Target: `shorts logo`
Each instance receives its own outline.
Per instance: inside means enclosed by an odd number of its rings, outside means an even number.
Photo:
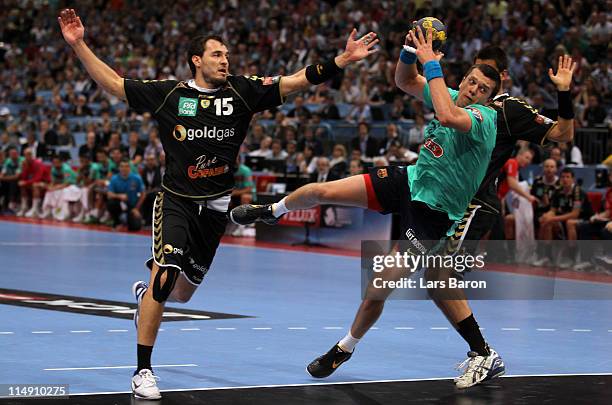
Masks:
[[[197,99],[193,98],[180,97],[178,105],[178,116],[192,116],[192,117],[196,116],[197,108]]]
[[[206,99],[204,99],[200,101],[201,108],[202,107],[204,109],[208,108],[210,105],[210,100]]]
[[[377,176],[382,179],[388,177],[388,173],[387,169],[383,168],[377,170]]]
[[[473,107],[464,107],[468,110],[471,111],[475,118],[480,122],[484,121],[483,120],[483,117],[480,111],[477,109]]]
[[[416,248],[424,255],[427,251],[426,247],[418,240],[414,233],[414,231],[412,228],[408,228],[406,232],[405,233],[407,240],[409,240],[414,246]]]
[[[423,146],[432,153],[435,158],[437,158],[441,157],[444,153],[444,151],[442,147],[432,139],[430,137],[424,144]]]
[[[183,250],[180,248],[175,248],[171,245],[170,244],[166,244],[165,246],[164,244],[163,250],[164,254],[178,254],[182,256],[183,254]]]

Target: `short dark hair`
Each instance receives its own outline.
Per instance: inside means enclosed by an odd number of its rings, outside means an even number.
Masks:
[[[124,157],[124,158],[121,159],[119,163],[120,165],[125,163],[126,164],[130,165],[130,161],[129,159]]]
[[[574,171],[570,168],[567,167],[561,170],[561,174],[565,173],[569,173],[573,179],[575,176]]]
[[[214,34],[209,35],[200,35],[195,37],[190,41],[189,46],[187,52],[187,58],[190,69],[193,76],[195,77],[196,71],[195,65],[192,61],[192,55],[202,56],[206,47],[206,43],[210,40],[215,40],[225,45],[223,39],[220,35]]]
[[[508,58],[506,52],[498,46],[491,45],[481,49],[475,56],[474,61],[478,59],[485,60],[491,60],[495,61],[498,70],[501,72],[508,69]]]
[[[368,131],[370,130],[370,126],[367,122],[363,121],[362,121],[358,123],[357,127],[364,125],[368,130]]]
[[[492,98],[496,96],[499,90],[501,85],[501,81],[500,77],[499,72],[492,67],[488,65],[484,64],[476,64],[471,66],[469,70],[466,73],[464,77],[467,77],[473,70],[477,68],[482,72],[484,76],[491,80],[495,82],[490,98]]]

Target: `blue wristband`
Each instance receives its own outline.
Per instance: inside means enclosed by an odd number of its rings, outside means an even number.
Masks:
[[[426,79],[428,82],[433,79],[443,77],[443,74],[441,66],[439,62],[435,60],[431,60],[431,61],[426,62],[423,67],[424,69],[424,75]]]
[[[405,64],[409,64],[408,65],[416,63],[417,58],[416,54],[409,52],[404,49],[403,48],[400,54],[400,61]]]

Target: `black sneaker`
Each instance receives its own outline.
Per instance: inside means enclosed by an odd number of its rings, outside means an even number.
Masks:
[[[258,221],[263,222],[269,225],[274,225],[281,219],[276,217],[272,214],[272,204],[262,205],[243,204],[231,210],[230,214],[230,218],[232,222],[238,225],[247,225]]]
[[[336,344],[325,354],[317,358],[307,366],[307,370],[314,378],[324,378],[329,376],[343,363],[349,360],[352,354],[344,351]]]

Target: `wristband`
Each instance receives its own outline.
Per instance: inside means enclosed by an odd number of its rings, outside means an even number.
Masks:
[[[439,62],[435,60],[432,60],[427,62],[423,65],[424,71],[424,75],[426,79],[429,83],[432,79],[439,78],[443,77],[443,74],[442,69]]]
[[[401,52],[399,58],[401,62],[408,65],[416,63],[417,58],[416,54],[408,51],[404,48]]]
[[[557,91],[558,99],[558,117],[569,120],[574,119],[574,114],[573,107],[571,99],[570,91]]]
[[[321,84],[333,78],[338,73],[342,72],[342,69],[336,65],[334,59],[321,63],[314,65],[310,65],[307,67],[305,72],[306,78],[311,84],[316,85]]]

